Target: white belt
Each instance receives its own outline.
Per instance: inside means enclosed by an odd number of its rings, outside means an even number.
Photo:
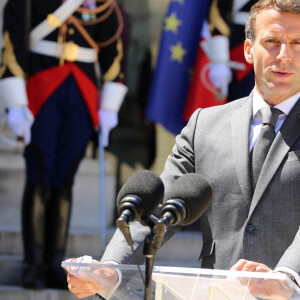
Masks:
[[[69,61],[76,61],[88,63],[93,63],[97,61],[97,51],[92,48],[88,48],[80,47],[72,42],[67,42],[63,44],[59,44],[53,41],[41,40],[30,50],[35,53],[58,58]]]
[[[82,4],[84,0],[67,0],[43,21],[30,31],[30,48],[34,48],[39,41],[40,41],[58,27],[60,27],[63,22],[71,15],[72,15],[75,10]]]

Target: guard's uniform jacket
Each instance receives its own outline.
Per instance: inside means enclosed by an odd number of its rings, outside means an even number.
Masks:
[[[55,29],[31,47],[29,58],[29,69],[25,70],[25,54],[26,39],[24,31],[25,5],[25,0],[9,0],[4,11],[4,48],[2,64],[0,71],[0,78],[14,76],[26,78],[25,73],[28,73],[27,90],[30,110],[36,115],[42,105],[71,72],[86,102],[94,127],[98,126],[99,122],[97,111],[98,105],[97,73],[95,67],[96,61],[100,63],[102,81],[118,81],[120,73],[120,61],[122,57],[122,45],[120,39],[120,34],[122,30],[122,21],[119,9],[114,0],[83,1],[82,5],[62,24],[51,14],[64,2],[60,0],[43,0],[45,1],[32,0],[32,18],[31,25],[32,29],[47,19],[48,26]],[[94,7],[88,4],[94,2]]]
[[[2,55],[2,64],[0,68],[1,100],[5,102],[8,108],[28,105],[35,118],[31,131],[31,143],[25,150],[27,181],[59,187],[72,186],[75,173],[94,128],[99,127],[99,99],[98,94],[99,82],[106,83],[120,80],[120,64],[122,57],[122,43],[120,37],[123,25],[121,13],[115,0],[32,0],[31,15],[31,28],[28,40],[25,35],[25,0],[8,0],[4,12],[4,47]],[[108,110],[110,104],[118,102],[110,96],[101,99],[101,108]],[[29,64],[26,63],[25,48],[29,43]],[[25,80],[27,88],[26,93]]]

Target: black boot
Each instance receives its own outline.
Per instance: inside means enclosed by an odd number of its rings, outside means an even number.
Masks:
[[[45,211],[46,203],[50,193],[50,189],[42,186],[29,183],[26,183],[23,197],[22,208],[22,232],[24,252],[23,279],[23,287],[28,288],[40,289],[45,288],[46,282],[46,272],[43,258],[44,256],[44,233]]]
[[[64,258],[68,235],[69,224],[71,208],[72,194],[71,188],[67,188],[63,189],[52,189],[49,204],[47,208],[46,222],[46,238],[47,244],[45,260],[47,264],[48,268],[47,286],[51,288],[67,289],[66,272],[61,266],[61,263]]]

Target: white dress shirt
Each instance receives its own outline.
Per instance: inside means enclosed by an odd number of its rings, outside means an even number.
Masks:
[[[253,100],[253,118],[251,123],[250,134],[250,151],[251,151],[253,147],[259,136],[262,125],[262,119],[260,113],[258,112],[262,107],[269,106],[270,108],[270,105],[264,101],[257,91],[258,90],[254,89]],[[287,116],[300,97],[300,92],[295,95],[274,106],[276,108],[277,108],[283,112],[283,113],[279,115],[277,122],[275,126],[275,131],[276,135],[277,133],[281,127]]]
[[[250,134],[250,152],[253,147],[259,136],[262,125],[262,119],[260,113],[258,112],[262,107],[267,106],[271,106],[264,101],[255,88],[253,96],[253,118],[251,123]],[[275,126],[275,133],[277,134],[284,122],[287,116],[294,106],[300,97],[300,92],[293,96],[274,106],[276,108],[280,109],[283,113],[279,115],[278,119]],[[290,274],[294,277],[300,287],[300,277],[298,273],[286,267],[280,267],[275,270]]]

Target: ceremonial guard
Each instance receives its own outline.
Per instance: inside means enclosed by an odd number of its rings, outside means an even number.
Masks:
[[[60,265],[65,252],[72,201],[72,189],[74,178],[80,162],[85,154],[86,147],[94,130],[100,126],[104,145],[108,144],[109,130],[118,124],[118,112],[127,89],[121,82],[120,63],[122,56],[122,43],[120,39],[123,24],[120,11],[115,0],[31,0],[31,6],[24,0],[9,0],[4,11],[4,46],[0,71],[0,100],[4,102],[8,110],[7,119],[9,128],[18,136],[22,136],[26,145],[24,155],[26,163],[26,180],[22,205],[22,228],[24,251],[23,286],[29,288],[66,288],[65,275]],[[100,82],[103,88],[99,102],[98,91]],[[30,23],[30,30],[28,36],[25,29]],[[25,21],[25,15],[31,17]]]
[[[254,85],[254,75],[253,66],[247,63],[244,57],[245,23],[251,7],[258,0],[230,0],[226,1],[216,0],[210,0],[207,16],[203,22],[201,29],[200,41],[197,55],[195,60],[194,69],[184,106],[183,117],[186,122],[197,108],[203,108],[220,105],[249,95]]]
[[[212,36],[207,42],[204,48],[212,63],[209,76],[211,81],[219,90],[221,98],[227,97],[227,102],[246,96],[251,92],[254,84],[254,74],[252,65],[246,63],[244,56],[244,51],[243,46],[245,38],[244,32],[246,20],[250,10],[251,6],[255,4],[258,0],[229,0],[231,1],[212,0],[209,12],[209,29]]]

